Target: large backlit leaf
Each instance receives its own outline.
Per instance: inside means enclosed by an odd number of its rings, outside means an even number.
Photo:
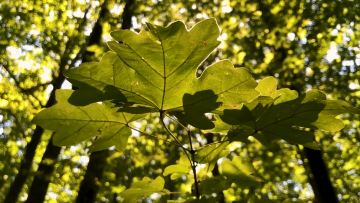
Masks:
[[[279,139],[283,139],[291,143],[300,144],[315,149],[319,148],[313,140],[314,134],[305,128],[319,129],[329,131],[336,131],[342,129],[344,125],[343,122],[335,117],[340,114],[345,113],[360,113],[358,109],[352,107],[344,101],[336,100],[326,100],[326,95],[320,91],[316,90],[312,90],[298,97],[296,92],[286,89],[274,90],[275,78],[269,77],[259,82],[257,89],[262,94],[258,98],[238,109],[225,109],[223,114],[217,118],[217,126],[226,126],[227,130],[231,124],[233,129],[230,129],[228,135],[233,139],[237,137],[243,139],[245,136],[252,135],[262,143],[266,144],[273,140]],[[219,128],[215,128],[216,132],[221,130]],[[222,121],[228,124],[221,124]],[[266,88],[267,86],[272,88]]]
[[[256,83],[249,72],[243,68],[234,68],[231,62],[227,60],[217,62],[206,69],[198,79],[196,73],[199,66],[220,43],[217,39],[220,32],[215,19],[207,19],[196,24],[191,30],[187,30],[183,22],[175,22],[166,27],[157,26],[148,24],[149,30],[138,33],[128,30],[123,30],[112,32],[112,36],[116,41],[107,42],[112,52],[105,54],[100,62],[86,63],[77,68],[67,71],[65,74],[72,83],[81,89],[75,91],[69,99],[70,104],[80,106],[99,101],[111,100],[121,104],[133,104],[132,108],[126,107],[121,111],[139,113],[138,107],[142,108],[140,113],[156,111],[160,112],[167,111],[175,111],[181,120],[199,128],[209,129],[214,127],[212,123],[203,119],[194,119],[194,113],[201,114],[214,111],[222,106],[232,106],[251,101],[257,97],[259,93],[255,89]],[[185,114],[179,113],[185,110]]]
[[[165,182],[163,178],[159,176],[154,180],[149,179],[151,178],[145,177],[140,181],[136,182],[132,184],[130,188],[124,191],[120,194],[123,199],[122,203],[132,203],[136,202],[143,197],[149,196],[150,195],[154,193],[164,194],[168,194],[169,192],[168,190],[164,189],[164,186]]]
[[[126,146],[128,138],[131,134],[131,129],[127,126],[129,122],[136,120],[144,116],[143,114],[116,113],[116,108],[111,108],[106,105],[96,103],[81,107],[72,105],[68,103],[68,99],[73,92],[73,90],[57,90],[56,92],[57,104],[40,112],[33,120],[34,123],[39,125],[44,128],[56,132],[53,138],[54,145],[63,146],[74,145],[91,138],[97,136],[96,140],[90,148],[90,151],[99,151],[114,146],[120,151],[124,150]]]

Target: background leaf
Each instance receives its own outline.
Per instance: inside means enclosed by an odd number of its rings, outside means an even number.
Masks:
[[[142,198],[150,195],[154,193],[165,194],[169,193],[169,191],[165,189],[164,188],[165,181],[162,177],[158,176],[153,182],[150,178],[146,177],[144,177],[141,181],[135,182],[133,183],[129,189],[127,189],[121,193],[121,197],[123,198],[123,203],[131,203],[136,202]]]
[[[239,187],[243,187],[260,186],[262,181],[260,178],[253,176],[255,172],[255,168],[248,162],[244,160],[240,157],[236,157],[231,161],[227,159],[223,160],[223,161],[220,166],[221,168],[220,170],[222,175],[226,176],[228,181],[230,181],[234,183]]]

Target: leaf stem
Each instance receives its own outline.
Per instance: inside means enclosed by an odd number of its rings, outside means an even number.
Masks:
[[[196,170],[195,153],[196,152],[193,148],[191,136],[191,130],[190,126],[186,129],[188,129],[188,133],[190,146],[190,153],[192,157],[192,159],[191,166],[193,171],[194,177],[194,182],[195,186],[196,194],[197,199],[201,198],[200,197],[199,193],[197,177]]]
[[[181,142],[175,137],[165,124],[163,119],[164,117],[164,112],[160,112],[160,119],[162,123],[162,124],[166,130],[172,137],[173,139],[181,145],[181,147],[184,151],[184,152],[188,159],[192,168],[192,170],[194,174],[194,179],[196,191],[196,196],[198,200],[200,196],[199,195],[197,179],[196,174],[196,166],[193,160],[194,160],[195,152],[193,149],[192,142],[191,143],[190,129],[188,129],[187,127],[190,141],[190,146],[191,150],[189,150],[182,146]],[[187,152],[189,152],[192,156],[192,158],[191,159]]]
[[[166,139],[155,136],[141,131],[136,129],[137,128],[135,128],[128,126],[130,128],[133,130],[134,130],[147,136],[149,136],[157,139],[162,140],[169,143],[174,144],[181,147],[181,145],[180,145],[176,142],[169,141]]]
[[[164,122],[163,120],[164,118],[164,113],[160,113],[160,119],[162,124],[166,130],[171,136],[178,144],[184,151],[189,151],[189,150],[185,148],[182,144],[172,133],[168,128]]]
[[[170,119],[174,121],[184,128],[184,129],[188,130],[188,128],[182,124],[181,123],[181,122],[176,119],[172,118],[170,115],[166,114],[164,115],[166,116]]]
[[[231,140],[224,140],[222,141],[209,143],[200,147],[195,150],[198,151],[204,148],[215,144],[219,144],[227,142],[231,142]]]

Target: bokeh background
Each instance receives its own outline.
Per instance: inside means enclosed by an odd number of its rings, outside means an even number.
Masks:
[[[198,21],[211,17],[215,17],[221,30],[220,39],[223,43],[209,57],[198,70],[198,75],[210,65],[219,60],[228,59],[237,67],[245,67],[251,71],[256,80],[269,76],[277,77],[279,88],[287,87],[302,93],[315,88],[324,91],[329,98],[345,100],[360,109],[359,69],[360,61],[360,2],[356,0],[194,0],[188,1],[162,0],[73,0],[65,1],[43,0],[0,0],[0,202],[121,202],[121,192],[133,182],[147,176],[154,178],[162,173],[165,167],[176,162],[180,156],[178,148],[133,132],[126,151],[118,152],[113,148],[88,155],[87,148],[92,141],[69,147],[55,147],[51,141],[52,133],[31,123],[32,118],[41,110],[56,103],[54,91],[60,88],[72,88],[61,73],[65,70],[76,67],[85,62],[100,60],[103,54],[108,51],[106,42],[111,40],[110,31],[121,29],[130,29],[136,32],[146,28],[145,22],[166,26],[171,22],[178,20],[184,21],[190,29]],[[333,133],[321,131],[316,131],[316,140],[321,148],[320,152],[281,142],[265,147],[250,137],[248,142],[231,144],[231,156],[241,156],[251,160],[265,184],[259,188],[230,189],[223,192],[225,202],[333,202],[360,203],[360,154],[359,115],[341,115],[346,125],[343,130]],[[137,128],[160,137],[167,137],[157,115],[152,115],[134,124]],[[173,193],[169,198],[176,199],[186,198],[186,193],[191,192],[191,182],[186,179],[170,180],[167,176],[165,188],[178,193]],[[207,143],[218,139],[222,135],[198,133],[194,134],[198,142]],[[170,120],[166,121],[181,141],[187,132]],[[153,195],[142,202],[166,202],[167,197]]]

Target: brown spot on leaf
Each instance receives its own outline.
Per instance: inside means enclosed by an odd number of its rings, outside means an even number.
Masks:
[[[138,86],[139,85],[138,81],[135,83],[131,83],[131,86]]]

